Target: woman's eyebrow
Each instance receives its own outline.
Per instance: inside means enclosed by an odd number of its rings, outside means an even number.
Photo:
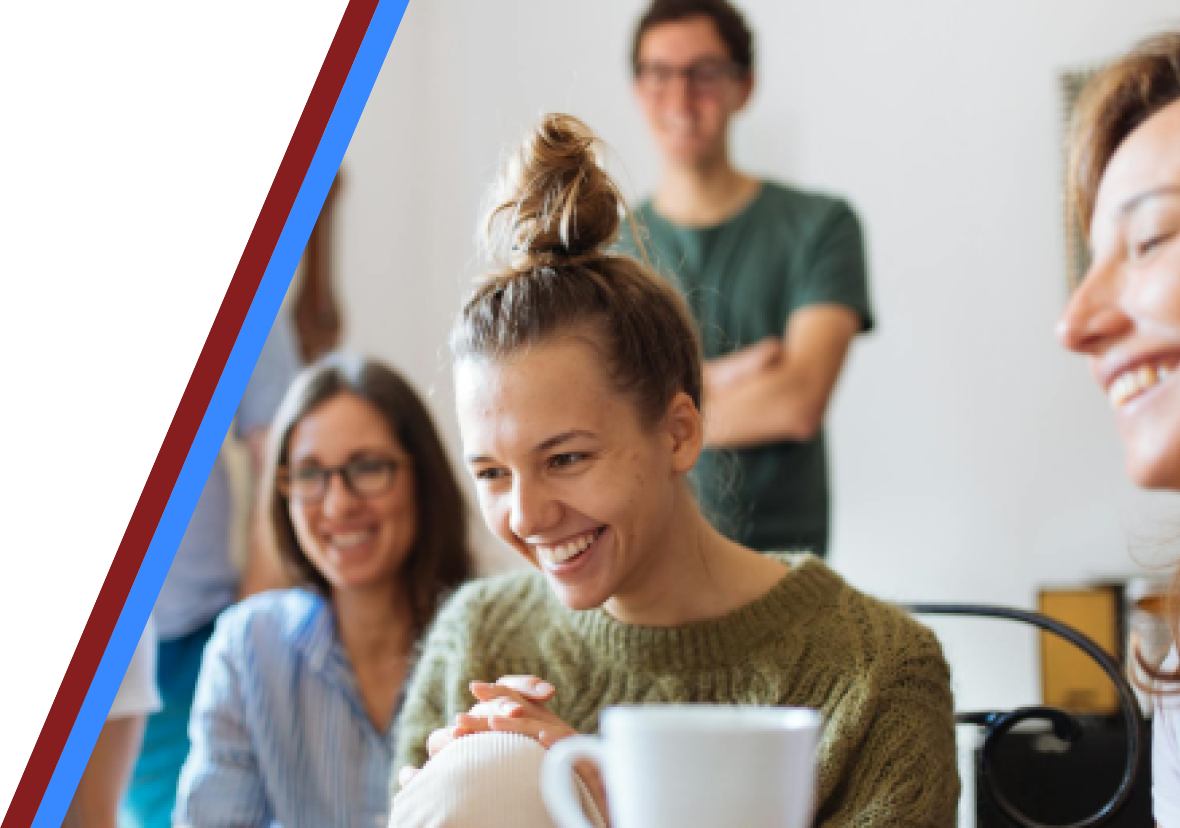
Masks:
[[[358,448],[349,454],[350,460],[375,456],[387,456],[399,459],[396,452],[389,448],[382,446],[372,445]]]
[[[1145,202],[1159,196],[1171,194],[1180,194],[1180,184],[1164,184],[1141,192],[1127,199],[1119,208],[1117,213],[1121,219]]]
[[[561,444],[579,437],[596,438],[594,433],[586,430],[575,429],[547,438],[532,449],[531,453],[536,454],[550,450]],[[495,463],[493,459],[485,455],[465,455],[464,460],[467,464]]]
[[[563,443],[579,437],[594,438],[596,435],[589,431],[578,429],[574,429],[551,437],[543,441],[534,448],[532,454],[541,453],[552,449]]]

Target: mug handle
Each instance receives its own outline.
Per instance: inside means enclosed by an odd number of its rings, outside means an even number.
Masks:
[[[605,756],[601,740],[596,737],[581,735],[561,740],[548,750],[542,765],[541,784],[542,797],[549,812],[561,828],[593,828],[582,809],[575,781],[575,763],[586,758],[594,762],[602,769]]]

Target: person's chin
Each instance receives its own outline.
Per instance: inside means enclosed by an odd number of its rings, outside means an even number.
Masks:
[[[364,561],[353,562],[352,565],[336,566],[329,580],[338,590],[353,591],[364,591],[389,582],[396,577],[396,571],[391,572],[392,564],[375,557]]]
[[[352,571],[337,571],[330,580],[337,592],[353,593],[362,592],[368,590],[379,580],[369,573]]]
[[[694,167],[700,164],[706,156],[695,146],[678,146],[668,152],[669,156],[675,160],[677,164],[688,167]]]
[[[579,603],[584,604],[591,599],[587,597],[600,591],[597,586],[610,579],[609,574],[616,550],[616,534],[609,525],[599,526],[593,541],[578,553],[559,562],[551,559],[543,559],[538,562],[542,571],[560,595],[578,596]]]
[[[683,136],[665,135],[660,142],[664,153],[679,163],[691,163],[697,161],[702,152],[702,143],[693,136]]]
[[[1127,464],[1128,477],[1139,487],[1147,490],[1168,491],[1180,491],[1180,451],[1149,456],[1133,453],[1128,457]]]

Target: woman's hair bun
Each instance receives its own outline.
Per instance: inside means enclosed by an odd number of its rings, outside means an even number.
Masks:
[[[566,114],[545,114],[507,164],[496,189],[485,227],[487,247],[492,259],[519,271],[579,263],[602,256],[619,231],[623,200],[617,187],[601,165],[601,142],[581,120]]]

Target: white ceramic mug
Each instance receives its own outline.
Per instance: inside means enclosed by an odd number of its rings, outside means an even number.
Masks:
[[[542,767],[542,793],[548,810],[561,828],[590,828],[581,810],[573,778],[575,762],[591,760],[598,766],[606,789],[613,828],[806,828],[811,824],[815,805],[816,753],[822,722],[818,711],[798,708],[707,705],[643,705],[606,708],[601,715],[601,737],[579,736],[563,740],[550,749]]]

